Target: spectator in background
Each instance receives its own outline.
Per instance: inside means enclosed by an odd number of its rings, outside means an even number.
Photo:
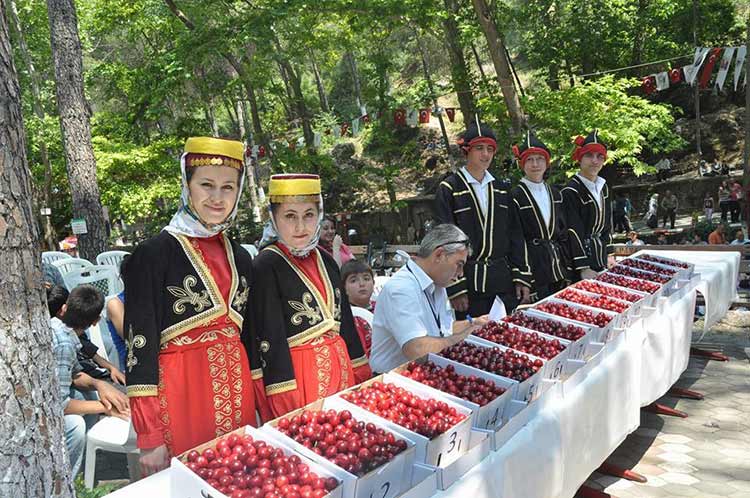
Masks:
[[[43,278],[43,284],[46,289],[50,289],[55,286],[65,287],[65,284],[62,275],[60,271],[57,267],[50,263],[46,263],[42,262]]]
[[[707,242],[701,237],[700,233],[696,232],[693,232],[693,235],[690,244],[695,245],[707,245]]]
[[[725,233],[725,225],[720,223],[713,232],[710,233],[708,237],[708,244],[713,245],[719,245],[727,243]]]
[[[58,285],[54,285],[46,290],[48,307],[50,318],[61,318],[62,314],[62,310],[69,296],[69,293],[65,287]]]
[[[714,202],[713,198],[710,193],[707,191],[704,198],[704,210],[707,222],[711,222],[714,208]]]
[[[740,205],[742,201],[743,194],[743,190],[741,184],[735,180],[731,185],[730,190],[730,204],[731,220],[733,224],[739,221],[741,210]]]
[[[125,293],[124,291],[107,301],[106,308],[107,326],[114,345],[116,348],[121,368],[125,368],[126,363],[127,347],[125,343],[123,330]]]
[[[666,234],[662,232],[657,237],[656,245],[668,245],[669,243]]]
[[[629,192],[624,192],[625,202],[626,215],[628,219],[628,224],[630,224],[630,219],[632,219],[634,212],[633,206],[630,197]]]
[[[750,243],[750,241],[746,238],[742,229],[738,229],[735,233],[735,239],[731,241],[730,245],[742,245]]]
[[[619,233],[623,232],[627,232],[631,230],[630,223],[628,217],[628,205],[629,201],[622,192],[617,191],[613,207],[613,219],[614,231]]]
[[[659,195],[658,193],[654,193],[651,197],[649,201],[648,208],[645,218],[646,224],[649,228],[653,229],[658,226],[658,217]]]
[[[663,226],[666,227],[667,222],[668,218],[670,222],[670,229],[674,229],[675,222],[676,216],[676,212],[678,205],[678,200],[675,194],[671,193],[671,190],[666,190],[664,197],[661,202],[661,207],[663,211]]]
[[[338,265],[340,267],[353,258],[353,254],[347,245],[343,243],[341,236],[336,233],[336,229],[335,220],[329,216],[325,216],[322,222],[319,243],[319,247],[332,256]]]
[[[341,281],[353,311],[355,326],[361,342],[367,356],[369,357],[372,340],[372,331],[371,324],[361,317],[357,315],[355,308],[362,308],[368,311],[372,312],[374,308],[374,304],[371,299],[374,287],[374,277],[372,269],[365,263],[356,259],[352,259],[343,265],[341,269]]]
[[[638,233],[635,231],[630,231],[628,234],[628,239],[629,239],[626,243],[627,246],[638,246],[645,245],[643,241],[638,238]]]
[[[718,195],[719,207],[721,211],[721,221],[726,223],[727,219],[727,215],[730,210],[731,204],[731,190],[727,180],[723,180],[718,190]]]
[[[406,239],[407,244],[414,244],[416,241],[416,230],[413,224],[414,223],[409,222],[406,233],[407,233],[407,241]]]

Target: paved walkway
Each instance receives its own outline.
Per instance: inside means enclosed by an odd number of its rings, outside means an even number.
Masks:
[[[745,350],[750,344],[750,312],[731,311],[726,318],[705,336],[700,345],[708,349],[721,351],[730,357],[730,362],[709,361],[692,357],[688,368],[676,385],[698,391],[706,395],[703,401],[681,399],[665,396],[659,402],[686,412],[690,417],[683,419],[642,412],[641,427],[627,438],[609,459],[610,463],[635,470],[648,478],[648,483],[642,484],[595,473],[588,480],[588,485],[620,498],[639,497],[688,497],[711,498],[719,497],[750,498],[750,364]],[[697,322],[695,331],[702,330],[702,322]]]

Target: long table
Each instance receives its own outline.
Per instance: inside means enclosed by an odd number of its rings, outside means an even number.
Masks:
[[[712,254],[674,251],[675,254],[658,253],[697,264],[695,271],[704,270],[674,295],[660,298],[654,310],[630,326],[609,343],[591,360],[563,382],[555,384],[528,408],[535,410],[535,416],[497,451],[493,452],[448,489],[435,495],[441,497],[472,496],[476,498],[490,497],[569,498],[639,424],[641,408],[661,397],[676,382],[687,367],[692,333],[692,322],[697,290],[702,287],[722,291],[712,295],[712,314],[718,314],[720,309],[728,309],[734,294],[724,280],[739,269],[739,261],[725,261],[725,252],[717,262],[704,256]],[[169,469],[108,495],[112,498],[125,498],[147,496],[169,496]]]

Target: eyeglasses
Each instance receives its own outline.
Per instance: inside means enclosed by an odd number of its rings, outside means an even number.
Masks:
[[[469,240],[470,239],[462,239],[464,240],[459,240],[447,242],[436,246],[436,250],[438,248],[447,246],[455,244],[462,244],[468,248],[466,249],[471,249],[471,244]]]

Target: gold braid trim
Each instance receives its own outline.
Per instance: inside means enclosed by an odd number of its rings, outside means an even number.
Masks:
[[[271,395],[278,394],[298,389],[297,388],[297,384],[295,379],[290,380],[282,382],[275,384],[270,385],[265,388],[267,395]]]
[[[258,368],[258,369],[251,370],[251,376],[252,380],[256,380],[264,378],[263,377],[263,373],[262,368]]]
[[[204,156],[202,157],[192,157],[188,154],[187,161],[187,166],[195,167],[206,166],[228,166],[237,169],[241,169],[242,165],[240,161],[231,158],[219,156],[209,157]]]
[[[158,396],[158,385],[148,385],[138,384],[136,385],[131,385],[127,386],[127,394],[129,398],[137,397],[141,397]]]
[[[351,361],[352,365],[353,368],[357,368],[369,364],[368,359],[365,355],[361,357],[356,359],[352,359]]]

